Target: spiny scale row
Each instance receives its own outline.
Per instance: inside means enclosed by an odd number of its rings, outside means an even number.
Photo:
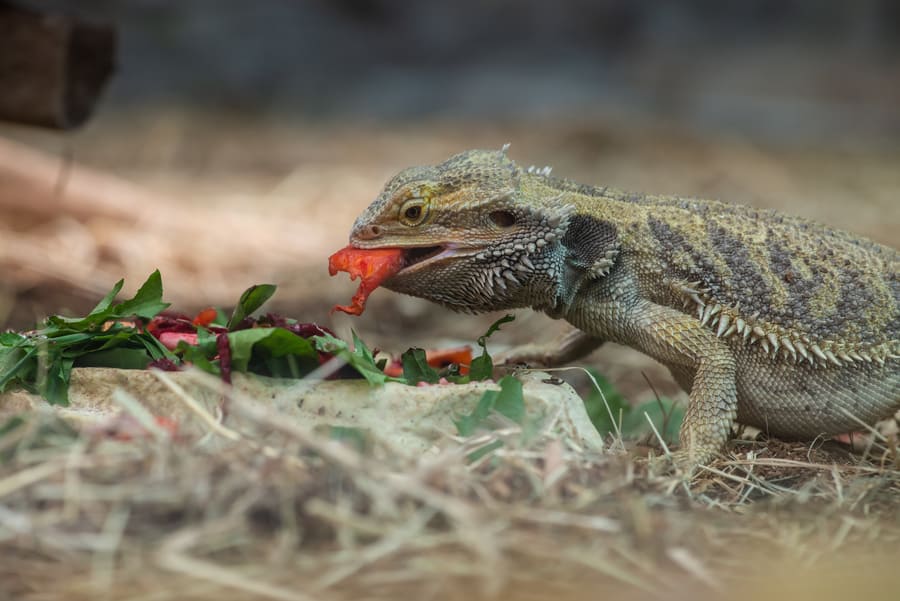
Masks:
[[[610,249],[606,251],[604,256],[594,262],[590,269],[590,273],[595,279],[607,276],[610,272],[612,267],[619,252],[618,249]]]
[[[545,166],[541,168],[534,165],[530,165],[526,170],[527,173],[545,177],[550,175],[552,171],[552,166]]]
[[[507,289],[507,282],[521,286],[521,282],[516,275],[516,271],[524,273],[534,273],[536,270],[534,264],[525,254],[509,259],[505,258],[501,259],[498,265],[478,270],[481,276],[475,287],[489,298],[493,293],[496,287],[505,292]]]
[[[516,276],[516,271],[524,273],[533,273],[539,270],[528,255],[535,255],[538,251],[559,240],[565,229],[572,209],[568,207],[560,207],[557,211],[544,217],[534,226],[522,232],[513,240],[496,244],[490,249],[479,252],[474,256],[481,261],[490,261],[494,264],[481,269],[481,278],[476,287],[483,293],[489,293],[495,288],[507,291],[507,281],[521,286],[520,280]]]
[[[774,358],[781,351],[783,358],[791,360],[795,363],[806,361],[811,364],[824,366],[829,364],[839,367],[855,363],[876,362],[883,366],[887,359],[896,359],[900,358],[892,348],[894,344],[890,342],[860,350],[845,349],[838,343],[827,341],[820,345],[806,336],[786,332],[783,328],[769,324],[764,327],[756,323],[760,316],[759,311],[746,318],[741,316],[739,306],[731,307],[706,302],[701,296],[709,290],[699,287],[701,282],[694,282],[678,287],[685,296],[685,309],[694,302],[702,326],[710,326],[719,338],[730,338],[739,337],[745,343],[758,344],[765,354]]]

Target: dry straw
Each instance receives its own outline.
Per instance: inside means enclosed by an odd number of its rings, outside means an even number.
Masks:
[[[595,598],[600,590],[624,598],[672,598],[671,592],[714,600],[726,589],[739,598],[760,568],[789,583],[806,577],[815,587],[821,566],[844,578],[821,593],[828,599],[845,581],[856,592],[896,584],[896,570],[880,569],[900,541],[897,506],[900,490],[895,441],[885,440],[883,455],[863,462],[821,445],[736,443],[729,457],[709,466],[690,483],[667,474],[660,462],[633,458],[634,453],[586,454],[546,435],[526,439],[514,424],[498,422],[499,428],[465,440],[448,437],[435,451],[413,459],[369,433],[361,450],[232,396],[225,424],[162,372],[156,376],[177,393],[205,434],[198,437],[174,436],[150,423],[135,400],[119,395],[123,413],[106,429],[76,433],[50,413],[28,415],[24,424],[0,437],[0,546],[3,556],[0,590],[17,599],[272,599],[301,601],[339,599]],[[504,445],[472,462],[470,455],[499,441]]]

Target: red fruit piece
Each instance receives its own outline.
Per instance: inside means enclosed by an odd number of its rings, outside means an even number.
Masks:
[[[331,311],[340,311],[353,315],[359,315],[363,312],[367,298],[382,282],[402,269],[405,263],[403,249],[397,248],[373,249],[361,249],[348,246],[329,256],[329,273],[333,276],[342,271],[349,273],[351,280],[361,279],[358,289],[352,298],[351,304],[347,306],[337,305]]]
[[[161,332],[157,337],[162,344],[169,350],[175,350],[180,342],[183,341],[192,346],[196,346],[198,342],[198,336],[196,333],[180,332]]]
[[[214,321],[217,316],[217,312],[215,308],[207,308],[200,311],[192,321],[193,326],[201,326],[205,327]]]
[[[429,366],[438,370],[445,368],[449,365],[454,363],[459,365],[459,372],[462,376],[468,374],[472,358],[472,351],[469,346],[446,349],[425,349],[425,355],[426,361]],[[386,365],[384,369],[385,374],[392,377],[402,377],[403,373],[402,362],[398,359],[394,359]]]
[[[428,365],[434,368],[439,369],[446,367],[450,364],[455,363],[460,366],[460,374],[464,375],[468,374],[470,365],[472,360],[472,351],[470,347],[458,347],[449,349],[442,349],[426,350],[426,361]]]

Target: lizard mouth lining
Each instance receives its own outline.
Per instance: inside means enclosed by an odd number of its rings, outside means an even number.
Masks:
[[[403,250],[404,261],[404,265],[399,273],[415,270],[427,264],[431,264],[446,259],[456,257],[460,255],[460,249],[457,244],[449,243],[449,244],[419,247],[408,247]]]
[[[446,249],[442,246],[430,246],[426,247],[408,248],[404,250],[405,268],[427,260],[438,255]]]

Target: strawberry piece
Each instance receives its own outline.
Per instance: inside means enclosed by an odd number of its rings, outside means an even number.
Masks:
[[[357,291],[352,298],[351,305],[336,305],[331,312],[340,311],[353,315],[361,315],[364,309],[367,298],[382,282],[402,269],[405,263],[403,249],[397,248],[373,249],[361,249],[348,246],[329,256],[329,273],[333,276],[342,271],[349,273],[351,280],[355,280],[358,276],[361,280]]]

